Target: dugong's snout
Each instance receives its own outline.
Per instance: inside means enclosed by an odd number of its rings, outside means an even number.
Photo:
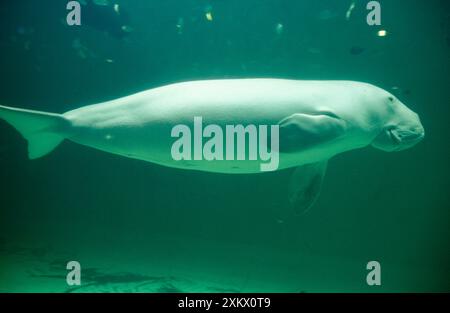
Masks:
[[[395,107],[395,112],[394,116],[384,127],[372,143],[373,147],[386,151],[399,151],[407,149],[419,143],[425,137],[425,131],[423,126],[417,113],[414,112],[398,101]]]
[[[397,144],[397,147],[393,151],[399,151],[404,150],[411,147],[415,145],[423,139],[425,134],[424,129],[422,125],[417,126],[410,128],[395,128],[390,131],[392,138]]]

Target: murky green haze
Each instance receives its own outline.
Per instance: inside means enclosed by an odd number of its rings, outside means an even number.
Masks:
[[[28,1],[0,2],[0,104],[58,113],[170,83],[197,79],[263,77],[328,80],[339,79],[369,82],[390,91],[420,116],[426,131],[426,138],[414,148],[395,153],[386,153],[369,147],[339,155],[330,161],[321,196],[315,206],[303,216],[294,216],[287,206],[287,183],[290,171],[252,175],[227,175],[178,170],[112,155],[66,141],[49,155],[37,160],[28,160],[26,142],[15,129],[2,120],[0,126],[0,292],[90,292],[94,291],[205,292],[231,291],[242,292],[375,292],[450,291],[449,139],[450,99],[449,89],[450,11],[447,1],[382,1],[382,26],[366,25],[366,1],[357,0],[349,20],[344,17],[352,1],[274,0],[237,0],[183,1],[142,0],[116,1],[128,15],[131,31],[122,39],[87,25],[69,27],[65,23],[67,1]],[[68,287],[65,281],[66,263],[72,259],[81,262],[81,287]],[[366,264],[373,259],[381,263],[382,286],[372,288],[366,284]],[[387,37],[377,36],[378,30],[387,30]]]

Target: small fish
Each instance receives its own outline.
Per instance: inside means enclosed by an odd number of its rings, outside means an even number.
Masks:
[[[401,88],[397,86],[390,87],[394,94],[399,95],[409,96],[411,94],[411,90],[407,88]]]
[[[212,6],[208,5],[209,6],[206,6],[204,10],[206,19],[211,22],[212,20],[213,22],[213,19]]]
[[[26,33],[26,29],[22,26],[19,26],[16,31],[18,31],[16,32],[20,35],[24,35]]]
[[[318,19],[323,20],[329,20],[337,17],[339,15],[335,12],[330,11],[332,10],[327,9],[322,11],[318,14]]]
[[[93,0],[93,2],[97,5],[105,6],[109,5],[109,1],[107,0]]]
[[[120,5],[116,3],[112,4],[108,1],[94,0],[85,0],[85,4],[82,8],[82,23],[98,30],[103,31],[118,39],[122,39],[133,30],[132,29],[129,24],[129,19],[127,14]]]
[[[176,26],[178,33],[179,34],[181,35],[183,33],[184,25],[184,19],[181,17],[179,17]]]
[[[72,47],[76,52],[79,58],[84,59],[90,58],[94,58],[96,57],[95,53],[91,50],[85,45],[83,44],[79,38],[75,38],[72,42]]]
[[[275,28],[275,32],[279,35],[281,35],[282,34],[284,29],[284,25],[280,23],[276,24]]]
[[[346,20],[348,21],[350,18],[353,11],[355,7],[355,1],[353,1],[350,6],[346,13]]]
[[[17,34],[22,36],[31,35],[35,32],[34,28],[30,27],[20,26],[19,25],[16,29]]]
[[[358,46],[353,46],[352,48],[351,46],[350,53],[353,55],[358,55],[362,54],[365,50],[365,48]]]

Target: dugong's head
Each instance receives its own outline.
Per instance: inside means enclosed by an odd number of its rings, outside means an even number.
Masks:
[[[387,116],[386,121],[379,133],[372,143],[373,146],[384,151],[400,151],[412,147],[423,139],[425,134],[424,129],[417,114],[411,110],[395,97],[389,94],[383,99],[384,103],[380,106],[385,106],[386,110],[384,112]]]

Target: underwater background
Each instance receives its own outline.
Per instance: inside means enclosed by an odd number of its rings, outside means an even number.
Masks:
[[[304,215],[296,216],[286,206],[286,186],[290,171],[252,175],[227,175],[178,170],[102,152],[66,141],[50,154],[37,160],[28,160],[26,142],[6,121],[0,120],[0,292],[389,292],[450,292],[449,136],[450,102],[450,5],[446,0],[381,1],[382,25],[367,26],[366,0],[209,0],[177,0],[82,1],[81,26],[67,26],[66,0],[20,1],[0,1],[0,105],[60,113],[86,105],[105,101],[169,83],[201,79],[263,77],[328,80],[353,80],[371,83],[390,91],[420,116],[426,131],[426,138],[414,148],[395,153],[387,153],[368,147],[339,155],[330,160],[321,195],[314,207]],[[72,259],[81,263],[81,286],[67,286],[65,265]],[[366,264],[373,259],[381,264],[382,286],[368,286]]]

